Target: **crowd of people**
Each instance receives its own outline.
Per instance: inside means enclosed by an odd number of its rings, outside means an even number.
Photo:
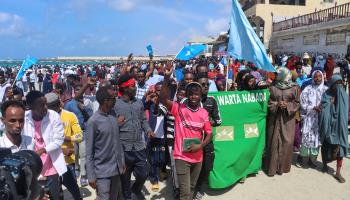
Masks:
[[[1,128],[0,147],[10,148],[14,152],[26,149],[35,151],[41,158],[43,167],[40,178],[51,182],[49,189],[49,197],[54,200],[63,198],[62,185],[66,187],[75,200],[82,199],[79,189],[78,180],[83,188],[89,185],[96,190],[98,200],[117,199],[144,199],[143,187],[148,179],[151,184],[151,190],[156,192],[160,190],[159,183],[167,178],[171,179],[174,197],[183,200],[201,199],[204,194],[202,187],[212,170],[215,157],[215,146],[212,140],[212,127],[221,126],[220,112],[215,98],[210,96],[210,92],[238,91],[268,89],[269,93],[265,151],[262,166],[268,176],[290,172],[293,154],[299,151],[296,166],[318,168],[316,161],[321,147],[323,171],[328,172],[328,162],[337,161],[337,168],[334,177],[341,183],[346,182],[341,172],[343,158],[348,154],[348,95],[343,84],[342,76],[333,73],[336,64],[331,56],[311,58],[307,52],[302,57],[282,55],[275,57],[273,61],[276,65],[276,72],[267,72],[244,60],[231,60],[227,63],[222,58],[210,57],[201,57],[188,61],[164,61],[154,62],[151,56],[148,62],[133,62],[131,54],[126,63],[67,66],[43,66],[37,65],[27,70],[23,77],[15,81],[18,67],[2,68],[0,75]],[[344,60],[350,68],[350,54]],[[136,178],[132,185],[131,179],[132,174]]]

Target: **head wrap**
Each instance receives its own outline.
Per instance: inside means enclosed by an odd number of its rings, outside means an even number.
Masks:
[[[281,67],[277,69],[277,76],[275,80],[275,86],[280,89],[285,90],[283,89],[288,89],[295,86],[296,84],[292,82],[292,75],[291,71],[284,67]]]
[[[336,82],[340,80],[342,80],[342,78],[340,74],[334,74],[331,79],[330,82],[329,87],[330,85],[330,87],[334,85],[335,83]]]
[[[120,82],[118,86],[120,87],[118,88],[124,88],[135,85],[136,84],[136,80],[134,78],[130,78],[129,80],[122,82]],[[122,96],[122,94],[120,90],[118,92],[118,96]]]
[[[308,53],[306,51],[303,55],[303,59],[310,59],[310,57]]]

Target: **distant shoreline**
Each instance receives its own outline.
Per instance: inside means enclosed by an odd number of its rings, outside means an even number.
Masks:
[[[106,61],[110,62],[113,61],[119,61],[117,62],[124,61],[125,61],[129,58],[126,56],[59,56],[61,57],[51,58],[39,58],[40,61],[55,62],[60,61],[58,62],[73,61],[100,61],[98,62]],[[155,61],[170,60],[174,59],[175,55],[168,55],[166,56],[154,56],[153,59]],[[132,61],[148,61],[150,57],[146,56],[134,56]],[[0,59],[0,62],[18,62],[23,61],[20,59]]]

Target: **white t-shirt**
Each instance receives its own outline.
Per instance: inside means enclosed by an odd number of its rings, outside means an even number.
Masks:
[[[0,147],[3,148],[10,148],[12,153],[15,153],[21,150],[26,150],[28,146],[29,145],[31,144],[31,140],[28,136],[20,135],[22,136],[22,140],[20,145],[19,147],[13,144],[9,139],[6,134],[7,133],[3,133],[3,134],[0,138]]]
[[[154,131],[156,135],[156,138],[164,138],[164,116],[158,116],[157,118],[157,122],[155,127],[155,131]]]

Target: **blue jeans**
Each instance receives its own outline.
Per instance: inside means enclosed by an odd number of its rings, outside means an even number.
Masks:
[[[165,164],[165,150],[164,139],[156,138],[153,139],[152,138],[149,144],[150,158],[151,166],[150,179],[151,183],[158,183],[160,178],[159,177],[160,170]]]

